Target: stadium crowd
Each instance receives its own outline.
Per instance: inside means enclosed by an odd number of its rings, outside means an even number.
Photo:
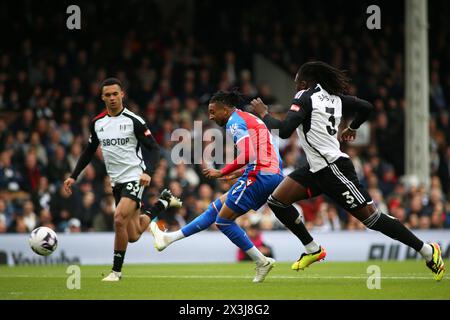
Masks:
[[[6,19],[0,19],[2,28],[9,27],[16,39],[0,51],[0,232],[28,232],[40,225],[51,227],[59,232],[108,231],[113,230],[114,201],[100,150],[79,179],[71,197],[64,193],[62,183],[73,169],[89,137],[88,124],[102,109],[98,84],[107,77],[114,76],[124,82],[127,108],[144,117],[161,148],[162,158],[143,199],[145,204],[153,203],[162,189],[168,187],[185,202],[183,208],[165,212],[162,217],[169,229],[178,229],[206,209],[210,202],[228,189],[230,182],[206,180],[201,173],[201,164],[172,163],[171,151],[178,141],[171,141],[171,134],[177,127],[191,131],[193,139],[201,139],[193,121],[202,121],[204,130],[215,126],[207,118],[207,102],[215,90],[237,88],[248,98],[259,97],[271,105],[277,102],[268,85],[254,83],[252,61],[254,53],[263,54],[294,76],[301,63],[315,58],[347,70],[353,81],[349,93],[370,100],[375,107],[370,123],[370,143],[364,146],[343,145],[343,149],[351,156],[360,179],[383,212],[389,212],[411,228],[430,229],[450,228],[450,34],[443,28],[445,17],[437,12],[440,5],[449,6],[445,1],[430,2],[430,12],[436,14],[431,22],[430,57],[430,124],[431,184],[429,188],[402,180],[404,156],[404,90],[403,21],[394,17],[402,9],[389,2],[382,2],[393,15],[384,17],[382,30],[371,31],[365,28],[365,11],[357,15],[345,2],[337,1],[326,11],[319,8],[324,4],[289,2],[281,9],[269,10],[270,2],[246,3],[238,15],[232,4],[214,17],[210,15],[214,1],[197,1],[193,29],[188,33],[176,21],[182,21],[182,8],[176,8],[171,15],[164,17],[152,2],[130,1],[126,10],[118,12],[111,3],[82,3],[83,19],[82,30],[65,31],[65,11],[57,7],[35,8],[33,17],[22,17],[11,12]],[[322,196],[297,204],[303,213],[307,227],[314,231],[365,229],[363,225]],[[305,160],[295,135],[280,144],[286,175]],[[268,208],[264,208],[240,219],[244,227],[257,223],[263,230],[284,229]]]

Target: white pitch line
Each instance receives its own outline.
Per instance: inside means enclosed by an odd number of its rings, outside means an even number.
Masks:
[[[252,279],[254,276],[242,276],[220,275],[125,275],[124,278],[152,279],[163,278],[172,279]],[[362,279],[366,280],[369,275],[351,276],[347,276],[343,275],[337,276],[308,275],[290,276],[276,276],[278,275],[270,276],[269,274],[269,278],[276,279],[300,279],[298,280],[307,279],[337,279]],[[381,280],[433,280],[432,276],[381,276]],[[67,276],[54,276],[42,275],[38,276],[24,275],[0,275],[0,278],[67,278]],[[102,275],[96,276],[91,275],[89,276],[82,276],[82,278],[100,278]],[[442,280],[450,280],[450,278],[445,278]]]
[[[137,275],[135,276],[129,276],[129,278],[171,278],[178,279],[176,278],[185,279],[202,279],[206,278],[213,279],[251,279],[255,276],[215,276],[211,275],[205,276],[191,276],[187,275],[183,276],[175,275],[159,275],[141,276]],[[362,279],[366,280],[369,276],[301,276],[303,275],[295,276],[269,276],[267,277],[274,279]],[[399,279],[410,280],[429,280],[433,277],[419,276],[415,277],[395,276],[389,276],[383,277],[382,275],[381,279],[395,280]]]

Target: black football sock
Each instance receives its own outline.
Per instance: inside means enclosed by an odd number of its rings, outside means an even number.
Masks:
[[[387,236],[393,239],[397,240],[419,252],[422,248],[424,243],[419,239],[407,228],[397,219],[393,217],[386,215],[378,210],[369,217],[363,223],[367,228],[381,232]]]
[[[285,205],[271,196],[270,196],[267,202],[269,206],[274,213],[277,218],[302,242],[305,246],[313,241],[312,237],[301,220],[300,214],[292,205],[288,206]]]
[[[158,217],[166,208],[166,207],[162,202],[158,200],[154,205],[147,209],[143,210],[142,211],[143,214],[145,214],[150,217],[151,221],[152,220]]]
[[[122,267],[126,251],[114,250],[113,268],[112,270],[116,272],[121,272]]]

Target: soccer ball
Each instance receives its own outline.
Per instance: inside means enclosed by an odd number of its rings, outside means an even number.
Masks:
[[[56,250],[57,246],[57,236],[55,232],[51,229],[47,227],[38,227],[32,231],[30,235],[29,242],[31,248],[36,254],[44,256],[48,256]]]

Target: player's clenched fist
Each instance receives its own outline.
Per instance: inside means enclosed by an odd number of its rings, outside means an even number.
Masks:
[[[348,128],[347,128],[343,130],[341,134],[341,141],[351,142],[355,140],[356,136],[356,130]]]
[[[74,183],[75,183],[75,180],[73,178],[69,178],[64,181],[64,189],[67,194],[70,195],[72,194],[72,190],[71,188]]]
[[[151,179],[151,178],[148,174],[144,173],[140,176],[140,185],[142,186],[146,186],[146,187],[150,185]]]
[[[206,178],[211,179],[219,178],[223,176],[220,170],[215,169],[211,168],[206,168],[204,169],[203,170],[203,174],[204,174]]]
[[[263,118],[268,112],[268,108],[260,98],[256,98],[258,99],[254,99],[251,101],[252,111],[261,118]]]

